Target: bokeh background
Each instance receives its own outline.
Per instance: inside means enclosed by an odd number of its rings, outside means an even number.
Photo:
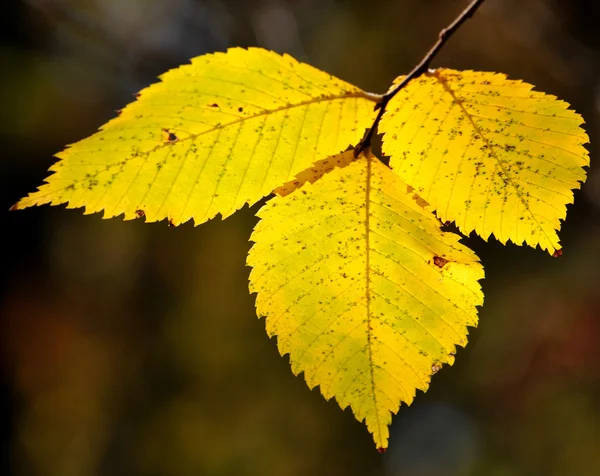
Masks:
[[[379,456],[366,429],[348,413],[307,388],[302,378],[294,377],[254,312],[254,298],[248,294],[245,260],[257,207],[246,208],[224,221],[216,219],[199,227],[106,220],[56,206],[9,213],[8,207],[43,181],[55,151],[92,133],[160,73],[201,54],[234,46],[257,45],[290,54],[369,90],[382,93],[396,75],[407,72],[433,43],[438,33],[468,2],[457,0],[2,0],[0,11],[0,202],[2,230],[0,316],[0,474],[5,476],[322,475],[447,476],[590,476],[600,474],[600,167],[595,163],[600,149],[600,16],[596,0],[489,0],[447,45],[433,65],[504,72],[569,101],[586,119],[592,163],[587,184],[577,194],[561,233],[565,256],[555,260],[543,252],[471,237],[464,240],[480,254],[488,275],[483,283],[486,301],[466,349],[459,350],[456,364],[436,374],[430,390],[394,417],[390,450]]]

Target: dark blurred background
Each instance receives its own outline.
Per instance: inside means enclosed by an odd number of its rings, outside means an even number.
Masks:
[[[486,268],[485,305],[480,313],[481,322],[454,365],[437,374],[428,393],[419,395],[412,407],[403,406],[393,422],[389,453],[379,456],[365,427],[295,377],[256,317],[253,297],[248,294],[245,261],[257,206],[197,227],[109,220],[56,206],[8,213],[7,208],[42,182],[57,150],[92,133],[159,74],[197,55],[229,47],[257,45],[290,54],[368,90],[382,93],[397,74],[405,73],[419,60],[445,26],[466,6],[467,0],[1,0],[0,103],[2,250],[0,313],[0,475],[23,476],[302,475],[471,476],[600,475],[600,170],[595,163],[600,144],[600,16],[596,0],[489,0],[447,45],[433,65],[504,72],[564,99],[586,118],[592,162],[588,181],[577,195],[561,233],[565,256],[555,260],[544,252],[470,237],[464,241],[478,251]]]

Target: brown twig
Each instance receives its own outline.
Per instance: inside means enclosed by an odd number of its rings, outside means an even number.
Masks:
[[[355,149],[354,155],[357,156],[362,152],[371,146],[373,136],[390,100],[412,80],[424,74],[428,69],[431,62],[447,41],[460,27],[466,20],[472,17],[475,12],[485,0],[473,0],[450,25],[440,31],[437,42],[432,47],[423,58],[403,80],[382,96],[379,102],[375,105],[375,110],[379,110],[378,114],[371,127]]]

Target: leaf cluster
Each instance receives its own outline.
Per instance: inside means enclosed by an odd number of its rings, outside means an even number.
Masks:
[[[477,307],[484,303],[479,283],[484,271],[475,253],[459,242],[459,235],[442,231],[440,222],[454,222],[461,232],[541,248],[554,255],[561,250],[557,232],[589,163],[581,117],[564,102],[502,74],[444,69],[431,70],[412,80],[387,101],[379,123],[377,108],[384,96],[368,92],[287,56],[256,48],[231,50],[194,58],[191,63],[169,71],[93,135],[60,151],[45,184],[12,207],[16,209],[45,204],[66,204],[68,208],[85,207],[85,213],[104,212],[105,219],[123,214],[125,219],[166,220],[173,226],[192,220],[198,225],[220,214],[225,218],[243,206],[275,194],[258,213],[260,220],[252,235],[250,290],[256,293],[257,314],[265,317],[268,335],[277,337],[280,354],[289,354],[293,373],[303,373],[310,388],[318,385],[326,399],[335,397],[342,408],[350,406],[358,420],[365,422],[379,449],[386,449],[391,418],[403,402],[411,404],[417,389],[427,390],[431,377],[445,364],[453,364],[457,345],[467,345],[467,327],[477,325]],[[367,151],[354,150],[373,124],[383,136],[383,151],[390,159],[388,167]]]

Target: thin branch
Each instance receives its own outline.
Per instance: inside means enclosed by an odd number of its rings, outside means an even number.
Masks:
[[[373,136],[390,100],[412,80],[424,74],[428,69],[431,62],[447,41],[462,25],[468,19],[472,17],[475,12],[485,0],[473,0],[450,25],[440,31],[437,42],[432,47],[423,58],[403,80],[382,96],[379,102],[375,105],[375,110],[379,110],[378,114],[373,124],[356,148],[354,154],[357,156],[366,149],[370,147]]]

